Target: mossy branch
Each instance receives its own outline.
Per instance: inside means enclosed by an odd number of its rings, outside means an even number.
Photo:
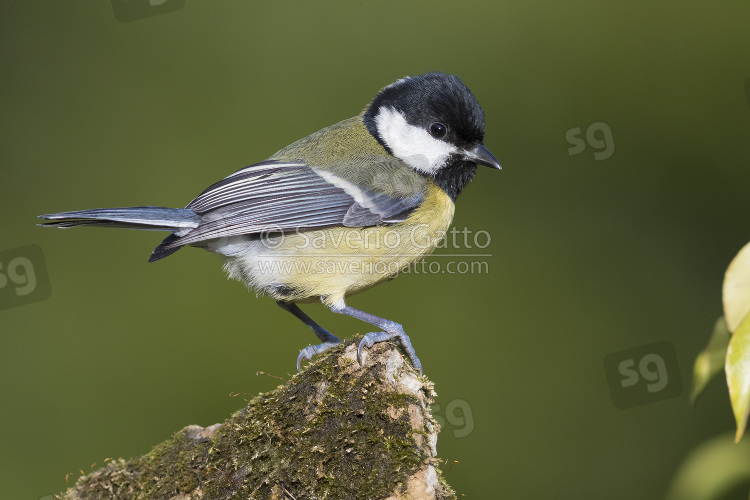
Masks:
[[[143,456],[129,460],[112,460],[106,467],[79,478],[75,486],[58,497],[66,500],[115,499],[169,499],[173,500],[270,498],[276,499],[331,498],[445,499],[456,496],[438,470],[435,449],[439,427],[428,409],[435,395],[432,382],[418,375],[392,344],[381,343],[368,350],[364,368],[356,362],[356,344],[349,343],[338,347],[271,392],[260,394],[224,422],[204,428],[193,424],[184,428]]]

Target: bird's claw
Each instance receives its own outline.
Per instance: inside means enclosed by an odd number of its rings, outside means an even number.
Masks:
[[[375,342],[370,336],[372,334],[367,334],[363,338],[358,345],[357,354],[357,359],[360,366],[365,366],[362,358],[362,353],[364,348],[368,349],[372,347]]]
[[[296,365],[298,374],[301,370],[301,365],[304,360],[312,360],[313,356],[320,354],[332,348],[339,344],[338,340],[337,342],[326,342],[316,345],[309,345],[301,350],[298,356]]]
[[[358,345],[357,354],[357,359],[360,366],[364,366],[362,355],[364,349],[369,349],[376,343],[382,342],[397,338],[406,352],[414,368],[418,370],[421,376],[423,374],[421,362],[417,357],[408,337],[405,333],[372,332],[365,335]]]

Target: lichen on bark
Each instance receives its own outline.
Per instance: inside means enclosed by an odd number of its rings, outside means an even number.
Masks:
[[[167,499],[174,500],[272,498],[433,499],[454,498],[455,494],[441,476],[435,450],[439,426],[430,413],[430,406],[435,396],[432,383],[413,369],[392,344],[378,344],[368,351],[364,367],[356,362],[356,343],[349,342],[334,349],[274,390],[257,396],[223,423],[204,428],[196,425],[186,427],[142,457],[125,460],[112,460],[103,468],[79,478],[75,486],[57,497],[67,500],[116,499]]]

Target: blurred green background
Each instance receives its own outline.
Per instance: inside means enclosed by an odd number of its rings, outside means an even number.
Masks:
[[[306,2],[188,1],[178,10],[127,22],[116,20],[111,2],[30,0],[0,5],[2,116],[0,120],[2,251],[35,244],[43,250],[52,291],[49,299],[0,310],[0,480],[3,498],[37,498],[62,490],[108,457],[138,456],[185,425],[218,423],[244,404],[243,397],[276,387],[278,379],[256,375],[257,370],[288,378],[299,350],[314,338],[295,318],[223,276],[218,256],[190,248],[154,265],[145,261],[164,233],[86,229],[54,231],[35,227],[37,214],[86,208],[151,204],[182,207],[211,183],[320,128],[357,114],[381,87],[401,77],[436,70],[457,74],[478,98],[486,113],[486,144],[504,166],[500,173],[483,168],[458,200],[454,227],[491,234],[487,274],[410,274],[349,300],[349,304],[403,323],[437,391],[446,423],[438,443],[439,457],[454,463],[446,478],[458,492],[472,498],[663,498],[685,455],[701,443],[734,428],[724,381],[715,380],[694,410],[687,403],[692,364],[721,312],[721,282],[728,262],[750,238],[750,106],[745,88],[750,75],[750,4],[746,2]],[[672,343],[684,388],[680,396],[623,410],[614,407],[603,366],[606,355],[660,341]],[[568,130],[606,123],[615,150],[607,159],[594,159],[599,133],[582,153],[569,154]],[[331,314],[318,304],[304,309],[343,338],[368,331],[360,322]],[[750,480],[725,496],[747,499]]]

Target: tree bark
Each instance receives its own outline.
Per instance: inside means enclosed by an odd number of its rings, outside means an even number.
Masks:
[[[455,493],[442,478],[436,456],[438,425],[430,413],[430,406],[435,396],[432,382],[419,375],[391,343],[380,343],[367,351],[364,367],[359,366],[356,357],[356,343],[350,342],[334,349],[271,392],[260,394],[224,422],[204,428],[196,425],[187,426],[143,456],[128,460],[112,460],[103,468],[79,478],[75,486],[57,497],[68,500],[119,499],[168,499],[172,500],[272,498],[276,499],[330,498],[335,499],[436,499],[455,498]]]

